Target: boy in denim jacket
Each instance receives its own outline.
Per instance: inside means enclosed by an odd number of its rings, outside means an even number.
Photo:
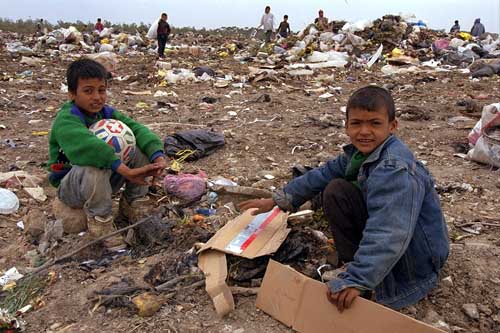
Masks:
[[[345,272],[340,273],[337,278],[328,282],[327,298],[341,310],[349,307],[357,296],[374,292],[376,301],[397,310],[415,303],[424,297],[437,285],[439,273],[448,257],[449,251],[448,233],[433,180],[427,169],[418,161],[410,150],[394,134],[398,124],[395,118],[395,105],[390,93],[381,87],[367,86],[356,91],[349,99],[347,109],[346,131],[352,143],[344,147],[344,153],[333,160],[294,179],[271,199],[249,200],[240,205],[241,209],[257,208],[254,214],[268,211],[275,205],[286,211],[294,212],[303,204],[322,192],[323,208],[331,229],[340,261],[345,265]]]

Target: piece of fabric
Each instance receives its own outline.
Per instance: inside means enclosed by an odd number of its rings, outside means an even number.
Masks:
[[[54,177],[59,173],[65,174],[74,165],[95,167],[116,170],[121,161],[117,157],[113,148],[102,140],[98,138],[88,130],[89,126],[102,119],[115,119],[121,121],[129,127],[133,132],[136,139],[136,144],[143,153],[150,157],[163,151],[163,143],[157,136],[146,127],[108,106],[104,106],[103,110],[91,117],[82,112],[73,102],[67,102],[62,107],[58,113],[52,126],[49,138],[49,159],[48,163],[49,171],[53,172],[49,178],[52,184],[57,187],[59,182],[62,177]]]
[[[338,254],[339,260],[343,263],[347,263],[354,260],[354,256],[358,249],[362,238],[368,215],[362,192],[349,181],[342,179],[334,179],[328,184],[323,193],[323,210],[328,221],[334,240],[335,248]]]
[[[377,301],[396,310],[414,303],[424,297],[437,284],[439,272],[447,259],[449,251],[449,242],[447,229],[441,209],[438,195],[434,188],[434,181],[427,170],[404,144],[394,136],[389,136],[383,144],[370,154],[359,170],[358,178],[360,189],[367,207],[368,217],[361,241],[352,261],[340,278],[329,282],[330,289],[335,293],[349,287],[375,291]],[[292,207],[296,209],[319,193],[323,192],[331,181],[338,178],[344,178],[353,154],[357,151],[353,145],[347,145],[344,149],[344,153],[320,167],[312,170],[290,182],[285,188],[278,204],[281,208]]]
[[[139,185],[128,182],[125,178],[109,169],[100,169],[88,166],[76,166],[72,168],[62,180],[57,191],[59,200],[71,208],[82,208],[89,217],[99,216],[104,218],[112,214],[112,194],[118,192],[125,183],[124,196],[129,203],[138,198],[144,197],[148,191],[148,186]],[[137,152],[129,164],[129,167],[136,168],[144,166],[149,163],[149,158],[137,149]]]

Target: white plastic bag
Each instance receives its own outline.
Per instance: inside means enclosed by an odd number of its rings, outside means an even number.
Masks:
[[[468,152],[467,157],[471,160],[482,163],[500,167],[500,139],[496,138],[493,138],[490,132],[493,128],[500,126],[500,102],[483,107],[482,116],[480,120],[469,134],[469,144],[474,147]],[[500,130],[496,130],[495,132],[499,132]]]
[[[151,25],[148,31],[147,36],[148,38],[152,39],[156,39],[157,37],[157,32],[159,20],[157,18]]]

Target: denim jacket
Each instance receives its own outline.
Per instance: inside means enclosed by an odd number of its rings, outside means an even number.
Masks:
[[[407,146],[394,136],[389,136],[366,160],[359,170],[358,181],[367,206],[368,218],[361,242],[352,262],[347,265],[346,272],[340,274],[338,278],[327,283],[332,292],[337,292],[349,287],[355,287],[362,290],[374,290],[377,302],[397,310],[415,303],[427,295],[429,291],[437,285],[439,271],[443,266],[449,254],[449,246],[448,233],[433,180],[427,169],[417,160]],[[353,145],[347,145],[339,157],[293,180],[280,192],[275,193],[274,198],[276,202],[282,209],[294,211],[305,202],[324,190],[331,180],[344,177],[352,156],[357,151]]]

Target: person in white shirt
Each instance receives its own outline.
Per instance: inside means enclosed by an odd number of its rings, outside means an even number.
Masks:
[[[270,14],[271,9],[269,5],[265,7],[265,12],[262,17],[261,20],[260,25],[256,28],[258,29],[262,27],[264,27],[263,28],[265,32],[265,42],[267,43],[271,41],[274,30],[274,16],[271,12]]]

